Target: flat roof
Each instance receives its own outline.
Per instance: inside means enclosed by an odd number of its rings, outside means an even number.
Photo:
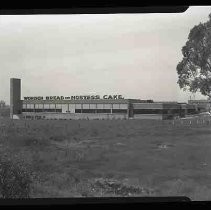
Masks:
[[[113,100],[107,99],[98,99],[96,100],[89,99],[85,100],[22,100],[23,104],[113,104],[117,103],[128,104],[129,102],[129,100],[127,99],[117,99]]]
[[[211,100],[188,100],[188,103],[210,103],[211,101]]]
[[[160,104],[177,104],[179,105],[180,103],[173,101],[153,101],[149,102],[150,100],[132,99],[92,99],[80,100],[75,99],[77,100],[21,100],[23,104],[120,104],[118,103],[126,104],[130,103],[135,104],[155,104],[153,105]]]

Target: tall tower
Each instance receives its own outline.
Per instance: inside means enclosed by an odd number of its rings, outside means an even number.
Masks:
[[[14,119],[13,118],[13,116],[16,115],[21,114],[21,81],[20,79],[12,78],[10,80],[10,118]]]

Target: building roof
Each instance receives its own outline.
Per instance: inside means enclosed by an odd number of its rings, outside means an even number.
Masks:
[[[22,100],[23,104],[111,104],[109,103],[113,104],[117,103],[128,104],[128,99],[118,99],[114,100],[106,99],[98,99],[94,100],[90,99],[91,100],[87,99],[88,100]]]

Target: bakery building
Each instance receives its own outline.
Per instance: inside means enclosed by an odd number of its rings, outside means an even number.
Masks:
[[[122,95],[118,94],[114,95],[110,94],[101,96],[100,95],[62,96],[28,96],[21,98],[21,79],[11,78],[10,81],[10,117],[13,119],[56,119],[71,120],[90,119],[88,120],[97,119],[158,119],[163,120],[168,119],[172,119],[176,117],[183,117],[191,113],[189,111],[196,112],[196,106],[194,105],[183,104],[175,102],[155,102],[151,100],[131,99],[125,99]]]

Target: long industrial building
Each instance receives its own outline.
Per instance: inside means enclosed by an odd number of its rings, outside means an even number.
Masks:
[[[102,97],[98,95],[74,96],[50,96],[42,97],[44,96],[32,97],[25,97],[21,101],[21,79],[11,78],[10,81],[10,117],[13,119],[64,119],[68,120],[79,119],[145,119],[158,119],[163,120],[168,119],[172,119],[176,117],[184,117],[189,114],[193,114],[197,112],[197,106],[194,104],[190,105],[185,103],[169,102],[155,102],[151,100],[131,99],[125,99],[120,95],[105,95],[101,98]]]

